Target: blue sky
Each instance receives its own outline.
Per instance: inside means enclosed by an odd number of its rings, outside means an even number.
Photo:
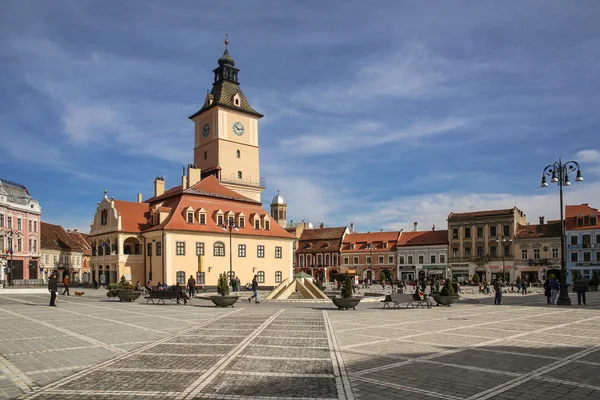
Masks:
[[[558,188],[539,189],[542,168],[560,158],[580,160],[586,181],[565,191],[566,203],[586,202],[600,208],[600,23],[599,1],[480,1],[474,2],[352,1],[119,1],[57,0],[50,2],[20,0],[0,2],[0,137],[3,147],[0,163],[0,176],[25,184],[43,206],[44,220],[87,231],[105,187],[114,198],[135,201],[138,191],[150,198],[153,177],[163,175],[169,188],[178,184],[182,166],[193,161],[193,126],[187,117],[200,108],[224,47],[224,34],[229,33],[230,51],[241,71],[238,80],[251,105],[266,116],[260,121],[261,171],[268,187],[262,196],[266,206],[279,188],[288,200],[288,218],[342,226],[354,222],[359,231],[410,228],[415,220],[422,229],[445,227],[449,212],[520,206],[534,223],[539,215],[558,218]]]

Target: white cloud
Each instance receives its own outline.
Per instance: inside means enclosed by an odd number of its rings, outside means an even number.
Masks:
[[[353,124],[338,125],[335,130],[330,130],[299,135],[292,138],[281,140],[280,148],[303,154],[320,154],[341,153],[356,149],[366,148],[401,142],[412,142],[442,134],[455,132],[459,129],[469,124],[469,120],[458,118],[449,118],[441,120],[433,121],[428,120],[418,121],[407,127],[389,127],[377,122],[361,122]]]
[[[600,151],[598,150],[583,150],[576,153],[576,160],[584,162],[600,162]]]

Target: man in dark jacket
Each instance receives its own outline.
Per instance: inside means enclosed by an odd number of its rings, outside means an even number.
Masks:
[[[196,284],[196,280],[193,277],[191,274],[187,282],[187,286],[189,293],[189,297],[190,299],[194,297],[194,292]]]
[[[586,305],[586,293],[588,284],[586,279],[583,277],[579,277],[574,283],[573,288],[574,290],[577,294],[578,299],[578,303],[580,306],[583,298],[583,304]]]
[[[53,271],[48,280],[48,289],[51,294],[50,302],[49,306],[56,306],[55,302],[57,294],[57,287],[58,275],[56,271]]]
[[[496,282],[494,283],[495,297],[494,304],[500,305],[502,300],[502,287],[504,286],[501,281],[500,278],[497,278]]]
[[[259,298],[258,290],[258,286],[257,275],[254,275],[254,277],[252,281],[252,286],[253,296],[252,296],[248,298],[248,302],[250,303],[253,298],[255,299],[255,303],[257,304],[260,303]]]

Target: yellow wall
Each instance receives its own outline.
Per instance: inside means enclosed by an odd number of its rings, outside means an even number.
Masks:
[[[174,232],[166,232],[166,246],[162,246],[165,253],[167,284],[174,284],[176,280],[176,273],[184,270],[186,282],[190,274],[196,278],[196,274],[199,270],[199,263],[196,254],[196,242],[205,242],[205,254],[202,258],[202,269],[205,274],[205,284],[211,286],[216,285],[220,273],[229,271],[230,265],[229,234]],[[293,239],[270,238],[246,235],[240,236],[233,235],[232,240],[233,247],[232,270],[239,278],[242,284],[250,283],[254,275],[261,271],[265,271],[265,286],[276,286],[275,277],[275,271],[282,271],[282,280],[290,277],[292,273],[292,247]],[[216,241],[222,241],[225,245],[225,256],[214,256],[213,246]],[[185,241],[185,256],[176,255],[176,241]],[[246,244],[246,257],[238,257],[238,244]],[[265,258],[257,258],[257,248],[259,244],[265,246]],[[275,246],[282,246],[282,258],[275,258]],[[154,265],[158,266],[159,262]]]

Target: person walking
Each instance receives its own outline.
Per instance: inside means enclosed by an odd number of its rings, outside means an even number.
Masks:
[[[98,281],[95,279],[93,279],[93,289],[96,290],[98,289]]]
[[[248,302],[250,303],[253,298],[255,299],[255,304],[259,304],[260,303],[259,299],[258,290],[258,286],[257,275],[254,275],[252,282],[252,288],[253,294],[252,296],[248,298]]]
[[[544,291],[544,293],[547,299],[547,304],[550,304],[551,300],[550,282],[547,278],[543,285]]]
[[[502,297],[502,287],[504,286],[500,278],[497,278],[496,282],[494,283],[495,297],[494,304],[497,305],[501,305]]]
[[[551,280],[549,284],[551,295],[551,302],[550,304],[554,305],[556,300],[556,299],[560,286],[555,276],[553,275]]]
[[[63,280],[64,287],[64,291],[63,289],[62,295],[65,295],[65,293],[70,296],[69,287],[70,279],[69,281],[69,277],[66,273]]]
[[[582,276],[579,277],[579,278],[575,280],[573,287],[574,290],[577,294],[578,301],[578,305],[581,305],[583,299],[583,304],[586,305],[586,293],[588,285],[588,283],[586,279]]]
[[[189,298],[192,299],[194,295],[195,285],[196,285],[196,281],[193,277],[193,275],[190,275],[189,280],[188,278],[187,285],[189,294]]]
[[[528,282],[527,280],[524,280],[523,285],[522,295],[526,295],[527,294]]]
[[[53,271],[48,280],[48,289],[51,295],[50,299],[50,303],[49,306],[56,306],[55,301],[56,301],[57,293],[58,275],[56,271]]]

